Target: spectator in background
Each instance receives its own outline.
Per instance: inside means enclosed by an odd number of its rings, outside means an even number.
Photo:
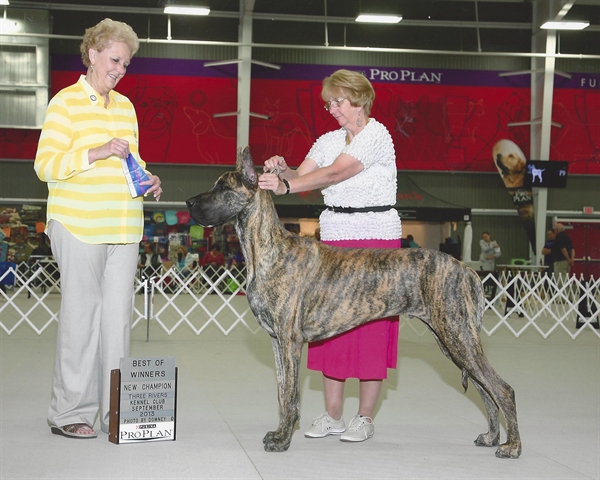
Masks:
[[[218,244],[213,244],[208,252],[202,257],[201,262],[201,266],[205,268],[211,267],[216,270],[225,265],[225,259],[224,255],[220,252],[220,248]]]
[[[481,269],[484,271],[495,271],[495,259],[500,256],[500,247],[495,240],[493,240],[489,232],[485,231],[482,234],[482,238],[480,241],[480,246],[481,250],[480,257]]]
[[[144,251],[140,254],[138,262],[138,268],[141,269],[142,278],[150,278],[154,276],[159,275],[162,264],[160,256],[155,250],[155,244],[148,242],[144,244]]]
[[[31,255],[35,257],[43,257],[52,256],[52,252],[51,247],[48,243],[46,234],[42,233],[40,236],[40,242],[38,246],[32,250]]]
[[[574,263],[575,251],[572,244],[571,238],[566,234],[564,225],[560,223],[555,223],[553,230],[555,237],[551,250],[555,274],[563,274],[568,276]]]
[[[546,273],[553,273],[553,266],[554,262],[552,252],[552,246],[554,242],[555,238],[555,234],[553,230],[547,230],[547,239],[542,249],[542,253],[544,256],[543,265],[549,268],[546,269]]]
[[[197,267],[197,264],[193,256],[188,251],[187,247],[180,245],[177,250],[177,260],[176,264],[178,269],[182,274],[185,277],[189,276],[193,268]]]
[[[219,245],[215,243],[211,247],[209,251],[202,257],[200,264],[207,273],[213,285],[216,283],[225,265],[225,257],[220,251]],[[215,288],[211,293],[216,293],[216,285]]]
[[[234,266],[240,270],[244,267],[246,266],[246,264],[245,259],[241,250],[239,246],[234,248],[236,249],[235,250],[231,258],[231,266]]]
[[[410,248],[420,248],[420,246],[414,241],[414,237],[410,234],[406,236]]]

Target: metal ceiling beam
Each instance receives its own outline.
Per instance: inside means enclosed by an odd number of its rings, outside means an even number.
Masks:
[[[44,3],[25,0],[12,0],[9,8],[21,8],[66,11],[83,11],[159,15],[165,15],[163,8],[153,8],[118,6],[94,5],[79,5],[49,2]],[[471,21],[418,20],[405,19],[397,24],[391,26],[398,28],[407,27],[446,28],[500,29],[532,30],[532,24],[527,22],[505,22]],[[356,24],[354,17],[339,17],[308,15],[297,15],[251,12],[254,20],[273,21],[282,21],[306,23],[323,23]],[[211,10],[209,18],[240,18],[240,12],[235,12]],[[564,0],[568,3],[578,2],[579,5],[597,5],[597,0]],[[600,31],[600,25],[591,25],[585,30],[590,31]],[[489,2],[506,3],[513,0],[476,0],[481,2],[485,1]],[[520,3],[524,0],[515,0],[514,3]],[[250,10],[255,6],[252,4]]]
[[[12,0],[10,4],[10,8],[36,9],[62,11],[80,11],[103,12],[125,13],[166,15],[163,8],[126,7],[119,6],[72,4],[49,2],[37,2],[22,0]],[[232,13],[231,16],[238,17],[237,13]],[[212,10],[210,15],[213,15]]]
[[[568,12],[576,2],[578,0],[563,0],[563,3],[564,2],[562,7],[557,14],[554,19],[554,21],[562,21]]]
[[[531,29],[533,24],[525,22],[500,22],[468,21],[419,20],[412,20],[403,18],[401,22],[388,25],[395,27],[412,27],[459,28],[480,28],[521,29]],[[307,23],[325,23],[356,24],[355,18],[343,17],[300,15],[270,14],[254,14],[254,18],[260,20],[293,21]]]
[[[94,5],[77,5],[51,2],[44,3],[22,0],[12,0],[10,8],[24,8],[63,11],[80,11],[122,13],[166,16],[162,8],[153,8],[118,6]],[[418,20],[403,19],[397,26],[403,27],[458,28],[519,29],[531,30],[531,23],[515,22],[488,22],[466,21]],[[277,21],[285,21],[307,23],[324,23],[355,24],[355,17],[339,17],[308,15],[297,15],[251,12],[254,20]],[[211,10],[208,18],[240,18],[240,12],[232,12]]]
[[[314,50],[374,52],[387,53],[409,53],[441,55],[466,56],[538,58],[546,58],[551,57],[565,59],[571,59],[600,60],[600,55],[553,53],[555,54],[520,52],[494,52],[490,51],[482,52],[470,51],[436,50],[399,48],[336,46],[256,43],[246,44],[238,42],[205,41],[197,40],[157,39],[141,38],[140,43],[192,45],[237,47],[245,46],[256,48],[274,48],[296,50]],[[12,37],[32,37],[81,41],[82,36],[68,35],[46,34],[12,33]]]

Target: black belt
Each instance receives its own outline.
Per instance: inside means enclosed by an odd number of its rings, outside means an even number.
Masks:
[[[394,206],[384,206],[362,207],[357,208],[351,207],[347,207],[327,206],[327,209],[332,211],[336,213],[351,213],[374,212],[383,212],[388,211],[394,208]]]

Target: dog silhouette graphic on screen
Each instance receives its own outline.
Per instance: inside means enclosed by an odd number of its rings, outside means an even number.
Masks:
[[[537,177],[538,180],[539,178],[539,184],[543,183],[543,180],[542,175],[545,170],[545,168],[543,169],[537,168],[533,165],[529,164],[527,168],[532,177],[532,183],[535,183]]]

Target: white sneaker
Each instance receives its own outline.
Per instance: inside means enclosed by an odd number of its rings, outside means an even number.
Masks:
[[[346,442],[361,442],[371,438],[374,434],[374,427],[373,420],[369,417],[357,415],[351,421],[345,433],[341,436],[340,440]]]
[[[341,435],[346,429],[345,423],[343,418],[337,421],[330,417],[327,413],[323,413],[322,415],[314,419],[311,427],[305,432],[305,436],[311,438],[322,438],[328,435]]]

